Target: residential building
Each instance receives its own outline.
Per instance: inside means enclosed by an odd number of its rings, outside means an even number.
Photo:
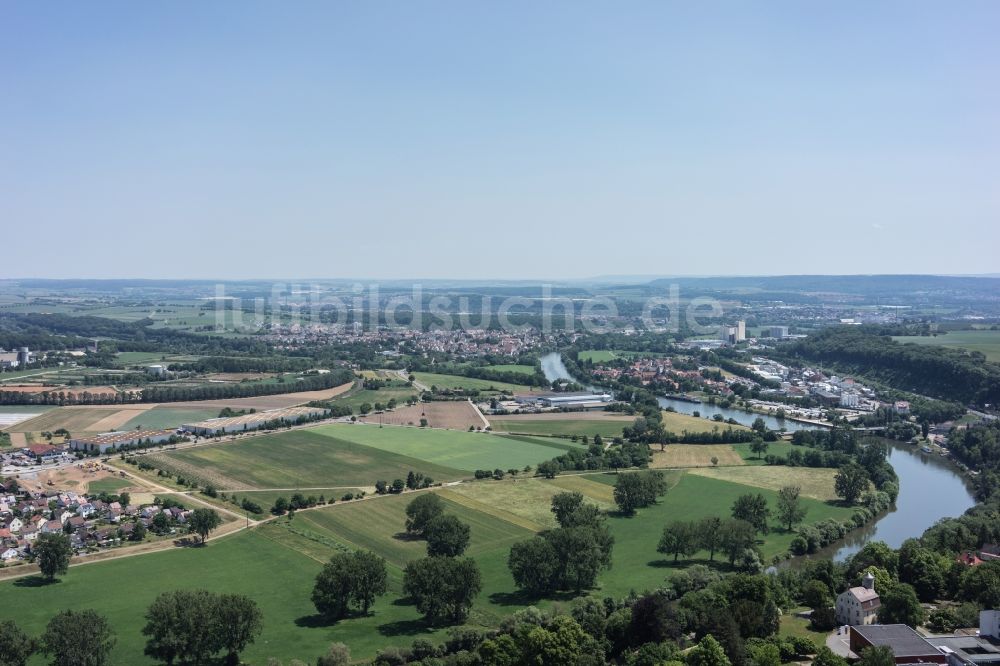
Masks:
[[[863,577],[861,586],[850,588],[837,596],[835,607],[835,615],[838,623],[845,625],[868,625],[876,622],[877,611],[881,604],[879,596],[874,588],[875,578],[870,572]]]

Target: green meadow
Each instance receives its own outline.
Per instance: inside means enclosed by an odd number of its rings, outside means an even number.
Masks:
[[[1000,330],[961,330],[935,336],[893,336],[893,340],[902,343],[912,343],[922,345],[935,345],[945,347],[966,349],[970,351],[977,351],[983,353],[989,361],[1000,363]]]
[[[175,428],[186,423],[190,423],[218,417],[220,412],[220,408],[178,408],[158,406],[142,412],[123,425],[119,430],[144,429],[164,429]]]
[[[346,424],[333,424],[314,428],[311,432],[349,441],[384,451],[388,451],[461,470],[522,468],[528,465],[532,466],[561,454],[561,445],[549,445],[538,440],[499,437],[486,433],[473,433],[461,431],[404,427],[399,426],[378,428],[372,425]]]
[[[142,654],[143,612],[159,591],[201,587],[214,591],[244,593],[255,599],[264,611],[264,634],[243,656],[249,664],[265,664],[268,658],[314,660],[333,641],[347,642],[355,659],[370,658],[381,646],[406,645],[419,636],[440,640],[445,630],[426,627],[413,607],[400,598],[402,569],[408,561],[423,556],[426,544],[404,534],[405,507],[415,492],[298,511],[290,521],[286,516],[201,547],[174,550],[74,567],[58,583],[40,586],[34,578],[0,583],[0,594],[8,605],[19,608],[19,622],[30,632],[39,633],[50,616],[61,608],[95,608],[109,617],[118,635],[114,664],[150,664]],[[469,553],[481,567],[483,586],[467,624],[483,627],[495,626],[503,616],[529,604],[550,607],[554,601],[528,599],[517,593],[505,563],[511,545],[549,524],[543,504],[554,494],[571,488],[608,507],[613,474],[563,475],[553,480],[529,479],[472,482],[440,491],[447,510],[471,526]],[[712,515],[727,516],[736,497],[745,492],[762,492],[773,505],[775,492],[677,471],[667,473],[671,488],[660,502],[627,519],[611,512],[607,522],[615,537],[613,566],[602,574],[593,595],[620,595],[661,586],[672,573],[696,561],[708,561],[704,552],[676,565],[655,551],[663,525],[676,518],[692,519]],[[385,557],[389,566],[390,592],[376,602],[373,615],[349,618],[330,626],[315,616],[309,597],[315,573],[332,553],[347,549],[368,549]],[[847,518],[851,509],[807,499],[808,523],[828,517]],[[785,551],[793,535],[775,529],[759,543],[766,560]],[[519,494],[532,501],[518,503]]]
[[[631,425],[631,421],[617,420],[579,419],[549,419],[507,418],[491,416],[489,420],[493,431],[545,435],[557,435],[580,436],[585,435],[591,438],[598,433],[605,439],[622,436],[622,429],[626,426]]]
[[[491,391],[524,392],[531,390],[528,386],[461,376],[422,372],[417,372],[413,375],[419,383],[439,389],[460,389],[477,390],[487,392]]]
[[[257,489],[306,487],[371,486],[378,479],[392,480],[405,477],[410,470],[422,472],[438,481],[453,480],[468,475],[463,469],[436,464],[430,461],[340,438],[333,432],[321,433],[316,429],[291,431],[254,437],[238,441],[157,454],[149,457],[155,462],[174,467],[189,477],[199,477],[220,489],[241,488]],[[379,430],[374,427],[358,425],[343,428]]]

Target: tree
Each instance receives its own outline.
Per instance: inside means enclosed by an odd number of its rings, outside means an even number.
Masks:
[[[831,597],[829,588],[821,581],[814,579],[804,585],[802,589],[801,598],[802,603],[807,607],[815,609],[828,607],[831,603]]]
[[[406,595],[414,600],[417,608],[424,616],[427,622],[434,624],[444,621],[458,622],[464,620],[481,588],[481,579],[478,567],[472,558],[429,557],[409,562],[404,571],[403,590]]]
[[[326,654],[317,659],[317,666],[350,666],[351,660],[350,651],[347,645],[341,642],[337,642],[330,645]]]
[[[141,632],[147,639],[144,654],[172,665],[176,660],[198,663],[219,650],[217,633],[213,628],[217,607],[216,596],[206,590],[177,590],[160,593],[148,608],[145,617],[147,622]]]
[[[454,557],[462,555],[467,547],[470,539],[470,527],[452,515],[442,515],[433,519],[424,529],[424,535],[427,541],[427,552],[429,556],[439,556]]]
[[[557,523],[562,527],[566,527],[570,526],[571,516],[583,505],[584,497],[580,492],[562,492],[553,496],[551,502],[551,511],[555,516]]]
[[[537,467],[537,473],[547,479],[553,479],[558,475],[561,469],[557,462],[551,460],[540,463]]]
[[[221,524],[221,519],[217,512],[211,509],[205,508],[198,508],[193,511],[188,520],[189,524],[189,531],[199,535],[202,544],[205,544],[208,534],[215,529]]]
[[[288,499],[282,496],[276,499],[272,508],[271,512],[276,515],[284,515],[288,511],[289,507],[289,503]]]
[[[767,430],[766,423],[761,416],[756,417],[751,426],[751,429],[755,432],[760,434],[764,434]]]
[[[760,437],[754,437],[750,444],[751,451],[756,454],[757,458],[761,459],[762,455],[766,453],[770,445]]]
[[[558,557],[555,549],[550,542],[541,537],[535,537],[526,541],[515,543],[511,548],[508,558],[508,567],[517,586],[532,596],[541,596],[554,590],[556,584],[559,567]]]
[[[666,554],[673,554],[675,563],[677,563],[679,555],[691,556],[697,551],[698,537],[695,526],[690,521],[674,521],[665,527],[657,548],[658,552]]]
[[[854,504],[863,492],[868,488],[869,482],[869,478],[865,469],[856,463],[850,463],[841,467],[835,477],[835,490],[836,494],[849,504]]]
[[[144,540],[147,532],[147,529],[142,521],[137,521],[133,524],[133,528],[129,536],[129,540],[138,542]]]
[[[336,620],[346,616],[351,606],[359,606],[363,614],[367,615],[376,598],[386,593],[387,587],[387,570],[385,560],[377,555],[368,551],[355,551],[348,553],[338,553],[333,555],[317,576],[311,598],[314,605],[320,614],[331,620]]]
[[[961,575],[959,587],[959,596],[961,600],[978,602],[983,608],[995,608],[1000,607],[1000,561],[994,560],[988,560],[977,566],[967,568]]]
[[[856,662],[857,666],[895,666],[895,659],[894,654],[891,648],[887,646],[879,646],[875,647],[870,647],[863,650],[860,655],[860,659]]]
[[[738,497],[732,508],[732,517],[737,520],[745,521],[753,526],[756,531],[766,535],[769,531],[767,521],[770,515],[770,511],[765,497],[761,493],[754,494],[748,493]]]
[[[722,541],[722,519],[716,516],[710,516],[702,519],[696,524],[695,529],[697,536],[698,546],[710,552],[710,561],[714,561],[714,555],[721,545]]]
[[[778,492],[776,513],[779,521],[786,526],[787,531],[791,532],[795,524],[802,521],[807,511],[806,507],[802,506],[800,498],[801,486],[784,486]]]
[[[686,657],[686,662],[688,666],[731,666],[731,662],[720,644],[712,635],[706,635],[696,646],[689,651]]]
[[[22,631],[13,620],[2,620],[0,624],[0,666],[26,666],[30,658],[36,651],[38,647],[35,640]]]
[[[588,635],[572,617],[562,615],[555,618],[545,627],[538,626],[528,631],[524,638],[522,647],[523,663],[530,664],[574,665],[580,663],[585,656],[594,654],[600,649],[594,638]]]
[[[606,526],[602,525],[598,527],[584,527],[560,528],[544,533],[543,536],[554,548],[558,565],[556,576],[556,589],[571,589],[578,592],[594,586],[598,575],[602,569],[609,567],[611,563],[611,552],[614,540]]]
[[[406,522],[405,526],[408,533],[422,535],[427,524],[444,512],[444,504],[436,493],[425,492],[409,502],[406,508]]]
[[[61,611],[50,620],[40,640],[43,652],[51,656],[53,666],[103,666],[109,662],[110,653],[117,641],[108,621],[94,610],[86,609],[81,611],[69,610]]]
[[[239,655],[249,645],[253,643],[262,631],[262,613],[255,601],[244,595],[236,594],[226,594],[218,597],[215,607],[215,615],[216,635],[226,655],[226,663],[233,666],[240,664]]]
[[[926,614],[921,606],[916,593],[912,586],[902,583],[894,586],[886,592],[880,593],[881,605],[878,611],[878,621],[883,624],[905,624],[915,628],[924,621]]]
[[[828,647],[823,644],[818,650],[813,660],[812,666],[847,666],[847,660],[837,655]]]
[[[70,559],[72,555],[72,549],[69,538],[62,534],[41,534],[36,539],[32,548],[36,561],[43,576],[50,581],[54,580],[57,574],[63,574],[67,572]]]
[[[730,565],[734,564],[737,558],[743,555],[746,550],[753,548],[756,540],[756,532],[751,524],[742,520],[732,520],[722,523],[721,550],[727,555]]]
[[[637,474],[631,473],[618,474],[614,487],[614,499],[621,514],[629,516],[634,515],[636,508],[640,506],[641,498],[641,483]]]

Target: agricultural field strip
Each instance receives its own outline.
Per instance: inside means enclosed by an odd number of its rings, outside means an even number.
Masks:
[[[739,466],[723,468],[700,468],[690,470],[690,474],[776,491],[785,486],[795,485],[801,487],[802,496],[822,501],[834,501],[838,499],[834,490],[835,469],[775,466]]]

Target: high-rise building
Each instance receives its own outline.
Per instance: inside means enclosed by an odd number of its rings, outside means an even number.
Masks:
[[[746,340],[746,325],[744,320],[738,320],[736,328],[736,341],[738,342]]]

